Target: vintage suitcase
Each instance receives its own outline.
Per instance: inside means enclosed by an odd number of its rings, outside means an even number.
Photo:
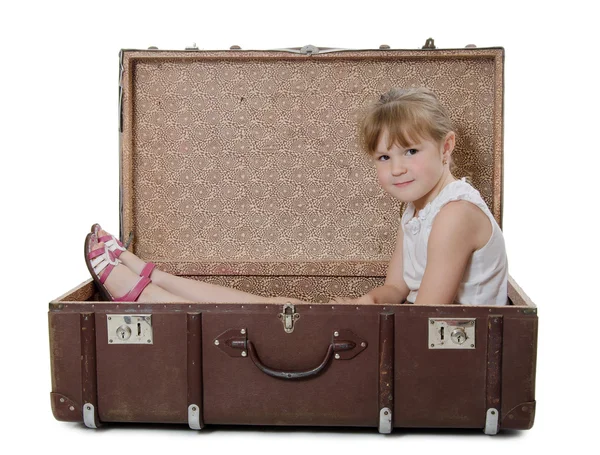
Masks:
[[[153,422],[186,424],[195,430],[213,424],[377,427],[381,433],[412,427],[483,429],[489,435],[504,429],[530,429],[534,422],[538,309],[511,278],[509,285],[510,306],[328,305],[332,296],[359,296],[383,282],[402,207],[378,188],[374,171],[357,146],[356,122],[361,109],[391,87],[427,86],[435,90],[457,124],[456,177],[469,176],[501,226],[503,178],[503,48],[439,50],[430,45],[423,49],[350,51],[309,47],[274,51],[125,50],[120,53],[121,238],[134,237],[129,249],[168,272],[268,296],[287,296],[313,302],[305,304],[196,303],[192,304],[103,303],[91,279],[50,303],[49,322],[52,377],[51,405],[56,420],[82,422],[93,428],[109,422]]]

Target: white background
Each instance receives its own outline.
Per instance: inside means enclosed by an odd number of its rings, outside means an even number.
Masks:
[[[59,450],[63,453],[163,453],[227,453],[234,450],[267,453],[305,453],[319,448],[335,454],[416,450],[440,454],[457,447],[464,454],[480,449],[488,453],[530,453],[535,450],[580,448],[593,442],[599,404],[597,371],[599,326],[597,213],[599,161],[597,37],[589,2],[377,1],[357,3],[332,1],[272,2],[125,2],[4,2],[0,9],[1,80],[0,125],[2,211],[0,280],[2,293],[0,420],[3,446]],[[435,431],[397,431],[391,436],[378,435],[375,429],[352,431],[325,431],[223,428],[198,433],[181,427],[111,427],[93,432],[80,425],[58,422],[51,415],[47,303],[88,278],[82,255],[83,237],[93,222],[100,222],[113,232],[118,232],[118,145],[117,122],[118,53],[121,48],[183,49],[195,42],[201,49],[226,49],[235,44],[245,49],[296,47],[308,44],[325,47],[375,48],[384,43],[394,48],[419,48],[431,36],[439,48],[454,48],[473,43],[481,47],[505,47],[505,169],[504,228],[511,274],[539,307],[539,341],[536,397],[538,405],[534,429],[490,438],[479,432]]]

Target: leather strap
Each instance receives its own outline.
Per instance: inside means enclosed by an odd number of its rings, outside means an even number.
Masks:
[[[99,242],[104,242],[111,250],[118,249],[124,251],[125,249],[122,243],[112,235],[106,235],[99,238]]]
[[[144,267],[140,274],[141,277],[144,277],[149,278],[156,266],[154,263],[150,262],[148,262]]]
[[[100,276],[99,277],[101,283],[104,284],[108,278],[108,277],[114,268],[115,267],[113,264],[109,264],[104,270]]]
[[[90,252],[88,257],[93,258],[90,262],[96,274],[99,278],[101,283],[104,284],[104,283],[116,265],[117,265],[122,261],[119,261],[111,251],[110,252],[106,246],[104,249],[99,248]]]
[[[105,252],[105,250],[101,248],[99,248],[89,252],[88,255],[89,259],[94,259],[104,254]]]

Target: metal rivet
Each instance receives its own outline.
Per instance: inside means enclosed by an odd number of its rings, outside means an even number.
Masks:
[[[385,411],[384,414],[385,415],[387,416],[389,413],[388,411]]]
[[[147,340],[147,343],[151,343],[152,342],[149,338],[149,340]]]
[[[76,409],[72,406],[70,406],[69,409],[70,411],[74,411]]]
[[[242,351],[241,355],[243,356],[241,357],[246,357],[247,355],[246,351]]]
[[[109,343],[113,343],[113,340],[111,339],[109,339]]]
[[[108,320],[111,320],[111,317],[108,317]]]
[[[192,411],[196,412],[195,411],[198,409],[196,407],[192,407]]]
[[[434,344],[432,344],[429,346],[433,348],[434,346]]]
[[[475,324],[475,321],[471,320],[473,321],[470,321],[470,324],[473,325]]]
[[[218,346],[219,344],[219,340],[215,340],[214,343],[214,344]]]
[[[335,337],[339,336],[339,332],[335,331],[334,334]]]
[[[435,325],[435,321],[431,320],[430,323],[431,324],[433,325],[434,323]]]
[[[89,412],[91,409],[91,407],[90,406],[86,406],[86,408]]]
[[[335,356],[336,359],[340,359],[340,355],[336,353]]]
[[[364,342],[362,342],[361,345],[361,347],[366,347],[366,343]]]
[[[491,411],[491,414],[494,415],[495,415],[495,411]]]
[[[472,348],[476,346],[473,344],[471,344],[470,347],[472,347]]]
[[[64,398],[60,398],[60,402],[63,403],[65,402],[65,399]]]
[[[241,334],[245,334],[246,332],[246,330],[245,329],[241,329],[240,333],[241,331]]]

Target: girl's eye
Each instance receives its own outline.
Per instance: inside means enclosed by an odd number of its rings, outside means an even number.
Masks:
[[[385,161],[389,160],[389,156],[387,155],[382,155],[378,157],[377,156],[377,161]]]
[[[409,149],[405,152],[407,156],[408,155],[411,156],[415,155],[418,151],[417,149]]]

